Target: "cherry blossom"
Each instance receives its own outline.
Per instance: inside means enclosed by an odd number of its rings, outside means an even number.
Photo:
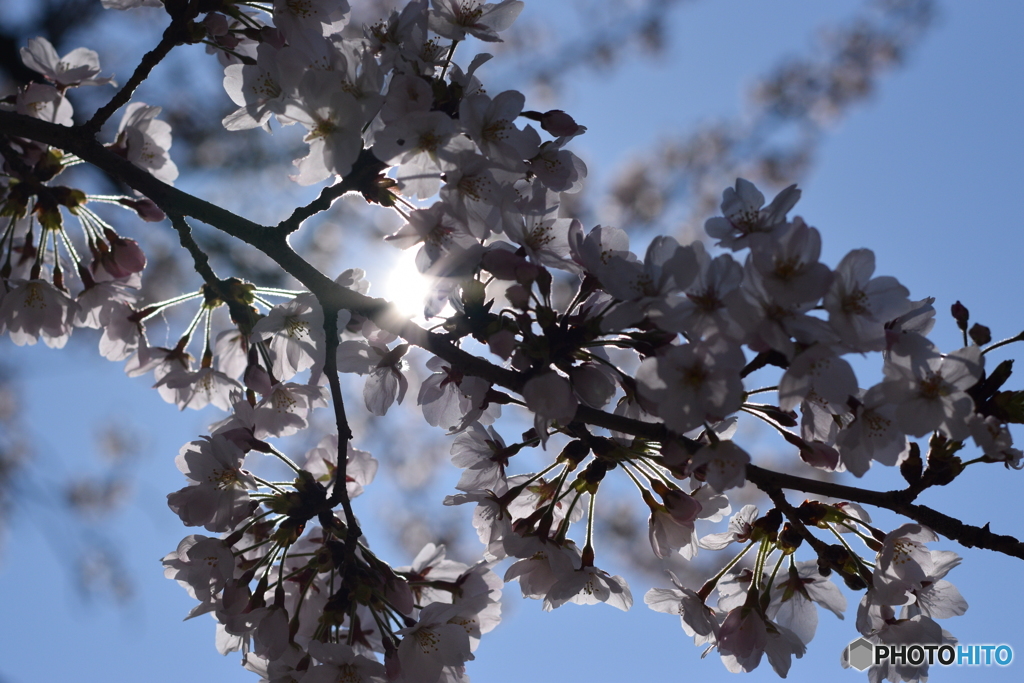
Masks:
[[[568,147],[586,128],[562,110],[532,111],[521,91],[487,89],[485,52],[456,60],[457,45],[469,37],[497,43],[525,6],[518,0],[413,0],[376,23],[351,27],[348,0],[275,0],[262,17],[240,4],[186,17],[190,42],[203,41],[223,66],[223,87],[235,108],[221,123],[234,131],[301,123],[309,152],[295,163],[298,184],[335,183],[276,227],[256,227],[176,191],[146,198],[90,195],[52,180],[67,166],[89,162],[136,187],[105,159],[113,152],[167,184],[176,180],[169,122],[157,119],[162,108],[115,98],[123,117],[105,155],[78,154],[19,136],[1,135],[4,172],[0,185],[0,330],[17,343],[64,347],[75,325],[100,330],[99,351],[134,377],[150,373],[160,397],[182,408],[214,406],[230,414],[177,453],[188,485],[167,495],[168,506],[187,526],[201,526],[223,538],[189,535],[163,560],[165,571],[197,602],[187,616],[212,615],[218,652],[241,652],[246,667],[272,682],[462,683],[482,637],[500,623],[500,587],[513,580],[547,612],[569,603],[632,607],[627,581],[597,566],[616,561],[596,541],[610,488],[625,481],[646,505],[652,560],[678,570],[699,552],[725,551],[716,572],[691,589],[677,579],[644,595],[651,609],[680,616],[683,631],[735,672],[754,670],[765,657],[782,678],[815,635],[819,606],[842,618],[847,604],[830,575],[863,592],[854,628],[873,643],[955,643],[935,620],[964,614],[968,603],[946,576],[962,561],[954,551],[927,548],[939,535],[913,520],[886,533],[852,502],[820,503],[828,491],[921,515],[892,493],[838,487],[808,475],[808,467],[866,475],[872,463],[900,467],[912,495],[952,480],[966,467],[1023,466],[1008,425],[1022,421],[1008,361],[985,375],[984,355],[1019,338],[996,343],[958,301],[952,319],[975,344],[944,355],[927,336],[937,321],[932,298],[915,300],[893,276],[875,277],[872,251],[851,250],[834,269],[821,261],[823,235],[791,212],[802,192],[790,185],[769,202],[751,182],[738,178],[704,229],[723,251],[750,250],[744,258],[656,235],[638,259],[623,228],[598,225],[587,233],[563,193],[580,191],[588,169]],[[417,405],[428,425],[447,431],[452,463],[463,471],[445,505],[470,504],[483,559],[470,565],[447,558],[445,546],[428,542],[406,567],[377,557],[351,503],[374,481],[380,462],[358,446],[417,381]],[[305,260],[304,222],[350,191],[403,221],[385,241],[417,251],[428,327],[401,317],[387,301],[370,298],[364,271],[352,268],[331,282]],[[67,88],[103,84],[96,52],[80,47],[61,58],[46,40],[38,37],[21,50],[23,62],[48,81],[19,86],[0,110],[45,131],[74,123]],[[168,212],[204,286],[156,303],[144,299],[148,241],[125,238],[89,207],[93,201],[123,206],[155,228]],[[203,243],[181,229],[195,218],[257,247],[309,290],[301,294],[215,273]],[[795,473],[772,472],[743,446],[740,426],[755,418],[772,426]],[[146,326],[167,308],[188,302],[199,307],[189,326],[167,333],[169,348],[149,346]],[[862,390],[846,353],[882,360],[883,381]],[[770,510],[744,504],[722,532],[700,535],[747,499],[747,481],[770,494]],[[923,680],[927,668],[894,664],[869,671],[869,679]],[[365,413],[352,409],[340,373],[360,374]],[[286,469],[286,481],[268,481],[247,470],[263,457]],[[87,124],[62,130],[76,140],[115,112],[102,110]],[[162,5],[154,0],[103,0],[110,9]],[[65,214],[78,217],[86,244],[65,230]],[[196,4],[166,3],[175,23]],[[981,457],[953,457],[971,437]],[[304,455],[293,456],[291,436],[302,434]],[[331,418],[314,420],[313,409],[329,406]],[[931,437],[927,454],[909,438]],[[753,372],[775,378],[747,386]],[[797,505],[792,492],[818,496]],[[493,566],[511,557],[502,577]]]
[[[829,313],[829,322],[837,330],[844,344],[857,351],[880,350],[885,347],[886,338],[884,324],[909,310],[908,291],[894,278],[887,276],[871,278],[875,268],[874,253],[866,249],[850,251],[840,262],[835,269],[832,283],[824,298],[823,305]]]
[[[176,550],[163,558],[166,577],[178,581],[188,592],[190,596],[205,603],[209,603],[234,575],[234,560],[230,548],[225,545],[222,540],[199,535],[189,535],[181,541]]]
[[[295,374],[312,366],[319,360],[324,337],[322,324],[323,312],[310,295],[301,295],[290,301],[276,306],[252,327],[252,342],[269,341],[269,347],[274,359],[273,372],[275,377],[283,381],[291,379]]]
[[[331,488],[336,476],[338,457],[337,436],[332,434],[324,437],[316,447],[307,452],[303,469],[311,474],[327,488]],[[349,442],[348,447],[346,469],[346,490],[350,498],[358,497],[373,480],[379,467],[379,462],[368,452],[357,449]]]
[[[331,683],[341,680],[349,681],[353,683],[385,683],[386,679],[383,665],[376,661],[354,651],[352,647],[342,643],[325,643],[313,641],[309,645],[310,655],[317,661],[316,665],[310,667],[300,679],[298,683]]]
[[[645,359],[638,370],[636,377],[641,395],[657,407],[656,412],[670,428],[679,433],[684,433],[703,424],[705,420],[722,418],[737,410],[742,402],[742,385],[737,372],[745,362],[739,348],[721,339],[702,342],[670,347],[661,354]]]
[[[362,149],[361,128],[365,123],[356,100],[353,95],[338,87],[336,75],[330,72],[310,70],[306,72],[299,86],[299,99],[289,100],[279,118],[286,123],[301,123],[308,132],[304,139],[309,145],[308,155],[294,162],[299,172],[291,178],[301,185],[311,185],[327,179],[333,175],[347,175]]]
[[[54,87],[40,83],[32,83],[16,95],[16,109],[18,113],[61,125],[69,126],[73,124],[73,109],[69,101]]]
[[[886,379],[882,387],[886,400],[896,406],[895,417],[900,428],[911,436],[923,436],[934,430],[940,430],[951,438],[960,440],[969,435],[969,418],[974,408],[972,399],[966,392],[981,376],[984,358],[979,348],[971,346],[947,355],[940,355],[936,352],[904,360],[892,359],[884,365]]]
[[[702,509],[700,503],[691,496],[679,490],[669,489],[660,493],[664,504],[648,503],[651,508],[651,515],[649,519],[649,538],[655,555],[663,559],[675,550],[685,559],[691,559],[697,552],[697,538],[694,528],[694,522],[698,517]]]
[[[718,245],[732,249],[733,251],[762,244],[766,236],[771,234],[777,229],[785,226],[785,216],[799,200],[801,193],[794,184],[778,194],[767,207],[763,208],[765,197],[754,185],[745,179],[738,178],[734,188],[727,188],[724,192],[721,207],[724,217],[709,218],[705,224],[705,229],[710,237],[719,239]]]
[[[226,531],[233,528],[248,517],[256,506],[247,494],[248,490],[257,488],[257,483],[251,474],[241,468],[245,454],[237,445],[222,436],[216,435],[199,441],[191,442],[182,448],[176,460],[179,469],[192,481],[190,485],[168,496],[168,504],[187,526],[204,526],[210,531]]]
[[[98,54],[94,51],[86,48],[76,48],[63,57],[59,57],[51,43],[41,36],[29,40],[27,47],[23,47],[20,52],[23,63],[30,68],[40,73],[49,80],[54,82],[63,89],[70,86],[91,85],[103,85],[112,83],[112,77],[101,78],[97,76],[100,71]]]
[[[719,630],[717,641],[717,648],[727,669],[734,673],[751,671],[759,665],[763,655],[767,653],[772,668],[782,677],[786,677],[794,655],[799,659],[805,653],[806,649],[797,636],[790,630],[773,622],[762,615],[756,607],[745,605],[731,610],[726,616]]]
[[[705,478],[708,484],[715,490],[721,493],[731,488],[742,486],[745,479],[744,472],[746,464],[750,462],[750,455],[732,441],[719,441],[704,446],[693,457],[690,463],[691,472],[705,466]]]
[[[294,434],[308,425],[310,414],[314,408],[327,406],[327,388],[314,385],[302,385],[288,382],[274,384],[269,394],[262,398],[253,409],[253,418],[255,422],[255,437],[261,439],[272,436],[279,437]]]
[[[73,327],[72,322],[80,307],[69,296],[45,280],[11,280],[6,284],[10,288],[0,302],[0,332],[6,332],[17,346],[34,345],[41,338],[46,345],[52,348],[63,348],[70,337]]]
[[[584,566],[569,573],[562,574],[548,590],[544,602],[544,608],[547,612],[568,602],[583,605],[605,603],[627,612],[633,603],[631,592],[625,580],[620,576],[612,576],[597,567]]]
[[[674,576],[670,575],[677,588],[671,589],[652,588],[645,596],[644,601],[652,610],[670,614],[677,614],[680,618],[682,628],[687,635],[695,638],[696,645],[717,637],[719,622],[713,610],[707,607],[703,599],[694,591],[680,585]]]
[[[469,635],[462,626],[455,622],[460,612],[460,606],[441,603],[431,603],[420,612],[416,625],[398,631],[403,636],[398,649],[398,655],[401,666],[403,683],[425,683],[437,681],[445,667],[457,667],[474,658],[470,648]]]
[[[141,102],[135,102],[127,106],[119,126],[116,140],[109,148],[164,182],[172,184],[178,176],[177,166],[171,161],[168,151],[171,145],[171,129],[168,123],[156,119],[163,108],[155,106],[149,106]]]
[[[779,625],[792,631],[806,646],[813,638],[818,622],[818,612],[815,603],[829,610],[842,620],[847,606],[846,599],[835,584],[820,574],[816,561],[807,561],[794,564],[789,571],[773,584],[770,604],[765,614]]]
[[[502,0],[497,3],[482,3],[478,0],[431,0],[433,8],[430,15],[430,29],[441,36],[454,40],[463,40],[467,34],[482,40],[492,42],[501,42],[496,33],[506,30],[512,24],[524,7],[524,3],[519,0]]]

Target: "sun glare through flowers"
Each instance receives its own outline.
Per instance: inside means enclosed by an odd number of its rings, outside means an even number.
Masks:
[[[400,253],[396,258],[387,276],[382,296],[393,303],[403,315],[422,321],[424,306],[424,297],[429,288],[429,278],[420,273],[415,265],[416,255],[416,250],[407,250]]]

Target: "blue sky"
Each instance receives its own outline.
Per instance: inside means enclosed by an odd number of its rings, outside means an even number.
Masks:
[[[896,275],[915,297],[935,296],[940,319],[933,336],[944,351],[959,347],[958,333],[945,311],[958,298],[1000,339],[1024,329],[1021,299],[1024,215],[1016,204],[1024,142],[1020,113],[1024,108],[1024,44],[1019,39],[1024,5],[1007,0],[981,3],[942,3],[939,21],[910,55],[908,65],[883,79],[877,94],[831,128],[795,212],[822,231],[825,262],[834,265],[851,248],[873,248],[880,274]],[[137,583],[137,597],[126,606],[84,600],[75,592],[65,549],[98,541],[36,504],[16,510],[0,561],[0,587],[6,603],[0,641],[0,681],[11,683],[52,680],[253,681],[232,655],[222,659],[213,648],[213,622],[205,617],[181,623],[192,602],[176,584],[163,578],[159,561],[186,532],[164,504],[166,493],[183,485],[173,460],[180,446],[200,434],[209,418],[169,407],[141,380],[132,381],[81,344],[62,353],[43,348],[18,349],[4,341],[4,358],[20,365],[25,379],[22,399],[39,459],[33,473],[43,483],[96,465],[84,446],[98,422],[114,419],[140,436],[139,491],[113,523],[110,537],[122,540],[126,567]],[[743,88],[780,58],[805,51],[822,23],[850,16],[862,5],[853,1],[748,3],[737,0],[703,0],[673,10],[670,49],[656,64],[637,57],[612,76],[584,75],[559,92],[557,104],[590,128],[576,146],[600,186],[610,167],[659,139],[712,116],[741,114]],[[649,585],[642,578],[631,583],[636,605],[627,615],[607,606],[568,606],[543,614],[538,603],[519,599],[516,585],[506,588],[506,621],[484,640],[468,672],[477,683],[584,681],[604,683],[626,680],[733,680],[713,654],[703,661],[673,617],[651,612],[641,602]],[[1018,649],[1017,611],[1024,603],[1011,581],[1020,575],[1020,561],[942,541],[935,547],[957,550],[965,562],[948,576],[971,605],[966,615],[941,624],[965,643],[1008,643]],[[951,490],[929,490],[919,501],[975,524],[991,523],[993,531],[1022,535],[1019,473],[992,466],[969,469]],[[855,596],[847,594],[852,604],[845,623],[822,613],[817,638],[789,675],[795,680],[863,677],[838,667],[840,649],[854,637]],[[933,680],[1009,680],[1021,663],[1003,669],[933,670]],[[898,475],[872,470],[862,483],[878,490],[900,486]],[[775,679],[766,661],[750,680]],[[542,11],[540,2],[528,2],[524,15]],[[371,516],[371,508],[359,501],[356,513]],[[605,567],[613,573],[626,573],[627,567]]]

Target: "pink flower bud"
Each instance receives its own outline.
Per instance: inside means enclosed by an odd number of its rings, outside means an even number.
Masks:
[[[542,129],[556,137],[575,135],[581,133],[585,128],[576,123],[574,119],[568,114],[561,110],[550,110],[541,114],[540,123]]]
[[[146,222],[158,222],[163,220],[167,217],[162,210],[151,200],[146,198],[137,200],[122,198],[119,203],[132,209]]]

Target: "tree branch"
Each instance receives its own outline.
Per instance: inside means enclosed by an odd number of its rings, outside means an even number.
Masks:
[[[62,149],[107,172],[154,201],[167,214],[193,217],[260,250],[314,294],[325,308],[346,309],[370,319],[377,325],[438,356],[467,373],[517,392],[521,390],[524,380],[518,373],[500,367],[462,350],[441,335],[430,333],[411,321],[385,300],[368,297],[338,284],[315,268],[292,249],[285,231],[261,225],[164,183],[86,135],[82,128],[62,126],[0,109],[0,129],[7,134],[27,138]]]
[[[353,436],[346,415],[337,368],[337,350],[339,343],[339,336],[337,320],[339,310],[321,302],[324,316],[323,325],[326,341],[324,371],[328,379],[338,432],[337,441],[337,460],[333,488],[327,501],[327,506],[332,509],[341,503],[346,519],[346,544],[353,549],[362,533],[355,516],[347,490],[347,456],[349,443]]]
[[[167,214],[173,226],[178,233],[181,246],[187,250],[192,258],[194,267],[196,271],[210,287],[214,288],[218,295],[225,299],[225,293],[218,291],[220,281],[210,266],[207,254],[202,251],[192,236],[191,228],[182,215],[174,214]]]
[[[970,525],[926,506],[910,503],[908,491],[897,490],[882,492],[814,480],[769,470],[753,465],[747,465],[747,479],[763,490],[778,489],[787,489],[865,504],[889,510],[920,523],[968,548],[977,547],[1024,559],[1024,543],[1011,536],[991,533],[988,522],[982,527]]]
[[[90,138],[94,137],[114,113],[128,102],[134,92],[148,77],[153,68],[176,46],[183,43],[187,35],[187,24],[197,15],[193,14],[188,17],[179,17],[174,19],[164,32],[160,41],[154,49],[146,53],[130,78],[108,103],[95,112],[91,118],[81,127],[85,134]]]
[[[358,191],[368,198],[379,188],[374,187],[380,175],[388,166],[376,158],[369,149],[362,149],[350,172],[336,184],[324,188],[318,198],[306,206],[296,208],[289,217],[278,224],[277,230],[287,235],[297,230],[305,220],[317,213],[328,210],[335,200],[349,192]]]
[[[464,372],[519,393],[525,382],[523,374],[502,368],[463,350],[442,336],[428,332],[401,314],[387,300],[370,298],[337,284],[306,261],[291,248],[287,239],[290,228],[337,197],[326,192],[306,209],[295,212],[277,228],[263,226],[166,184],[100,144],[82,127],[61,126],[0,109],[0,128],[6,134],[32,139],[72,153],[116,177],[154,201],[169,216],[191,216],[249,244],[263,252],[316,295],[325,311],[346,309],[371,319],[374,323],[458,367]],[[802,491],[885,508],[919,522],[967,547],[980,547],[1024,559],[1024,544],[1012,537],[992,533],[988,528],[968,525],[925,506],[911,503],[912,494],[904,491],[878,492],[778,473],[749,464],[746,477],[757,485]],[[642,422],[581,406],[575,418],[594,425],[660,442],[673,438],[663,424]]]

